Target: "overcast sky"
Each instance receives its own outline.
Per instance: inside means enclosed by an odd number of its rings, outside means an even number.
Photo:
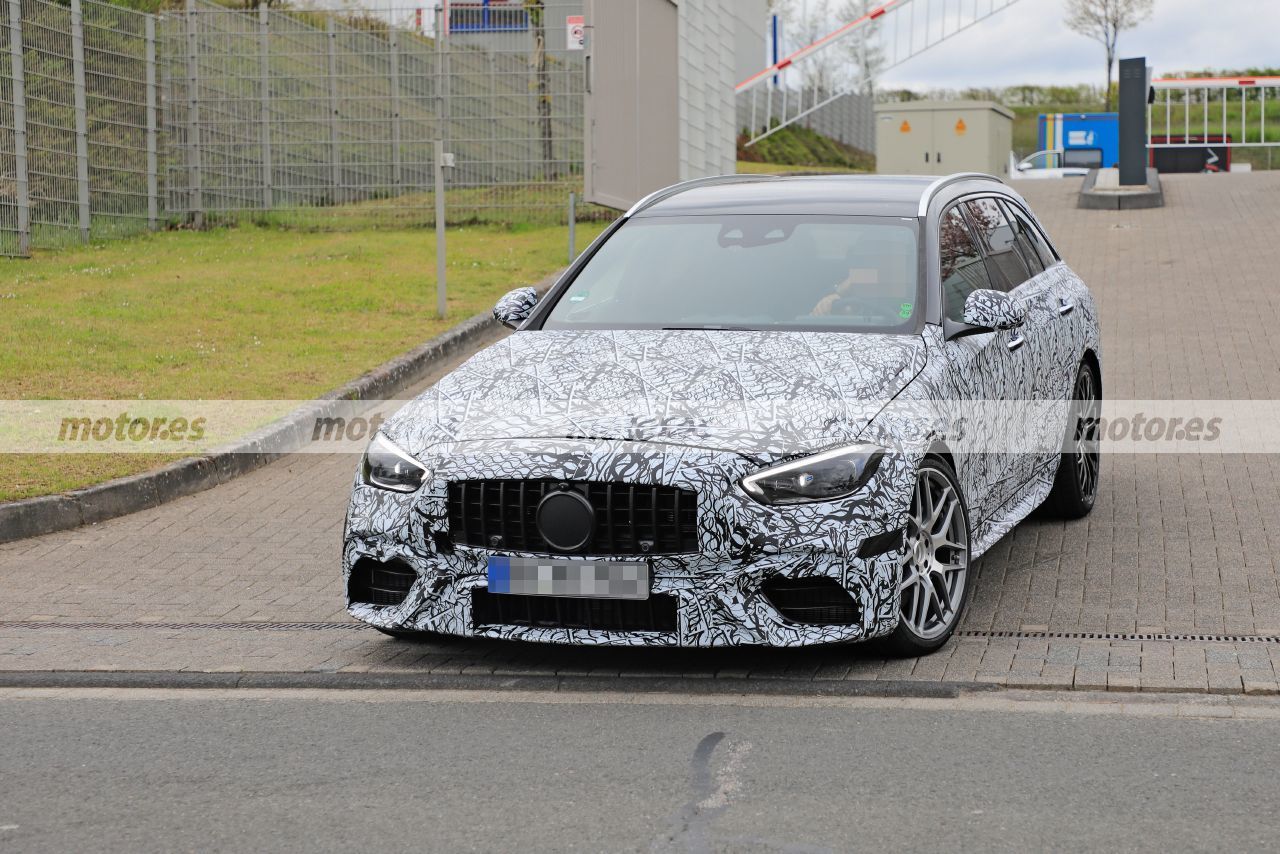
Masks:
[[[992,18],[886,72],[879,84],[886,88],[964,88],[968,86],[1004,86],[1018,84],[1103,84],[1105,55],[1101,44],[1071,32],[1064,24],[1064,0],[1021,0]],[[1207,67],[1280,66],[1280,0],[1155,0],[1155,12],[1147,22],[1120,35],[1119,56],[1145,56],[1158,75],[1168,72]]]

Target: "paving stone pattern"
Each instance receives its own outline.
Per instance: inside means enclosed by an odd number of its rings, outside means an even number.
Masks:
[[[981,561],[963,631],[937,654],[918,660],[883,660],[865,649],[684,651],[574,649],[463,641],[411,645],[364,628],[345,625],[337,563],[343,511],[356,460],[350,456],[297,455],[204,493],[95,526],[0,546],[0,670],[410,671],[512,675],[590,675],[607,681],[624,674],[739,679],[747,691],[754,680],[909,680],[997,683],[1009,686],[1263,694],[1279,692],[1280,633],[1280,458],[1262,455],[1146,455],[1104,455],[1099,502],[1090,518],[1071,523],[1035,518],[1018,527]],[[1096,291],[1103,321],[1105,393],[1112,398],[1280,398],[1280,239],[1280,173],[1166,176],[1166,208],[1140,211],[1083,211],[1075,208],[1075,181],[1022,182],[1019,187],[1050,230],[1062,254]],[[1204,635],[1264,639],[1222,641]]]

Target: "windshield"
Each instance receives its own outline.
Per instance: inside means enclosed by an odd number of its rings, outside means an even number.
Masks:
[[[891,332],[914,331],[920,308],[916,220],[911,219],[850,216],[729,215],[638,218],[627,222],[598,249],[555,303],[541,326],[545,329],[601,328],[788,329]]]

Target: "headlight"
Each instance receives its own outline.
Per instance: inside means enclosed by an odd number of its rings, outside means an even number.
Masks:
[[[783,505],[835,500],[847,496],[861,487],[875,470],[884,452],[880,447],[860,445],[836,449],[778,465],[744,477],[740,484],[749,495],[766,504]]]
[[[362,464],[362,481],[367,485],[393,491],[407,493],[414,492],[424,483],[428,476],[427,469],[394,444],[382,434],[377,434],[368,445]]]

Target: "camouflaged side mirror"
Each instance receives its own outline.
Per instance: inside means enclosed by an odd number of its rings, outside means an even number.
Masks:
[[[967,325],[985,330],[1005,330],[1017,328],[1025,323],[1027,316],[1026,308],[1017,300],[1004,292],[986,289],[978,289],[969,294],[965,301],[963,322]]]
[[[493,309],[493,315],[501,324],[515,330],[528,318],[539,299],[539,293],[532,287],[522,287],[510,291],[498,300]]]

